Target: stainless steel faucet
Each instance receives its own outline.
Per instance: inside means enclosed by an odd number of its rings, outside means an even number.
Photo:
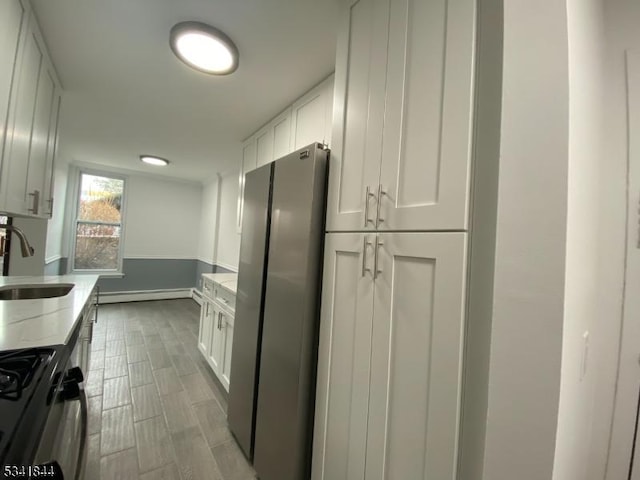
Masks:
[[[20,244],[22,257],[29,257],[34,255],[34,249],[29,243],[23,231],[17,227],[10,225],[4,224],[0,224],[0,229],[4,229],[8,231],[14,232],[18,237],[20,241]]]

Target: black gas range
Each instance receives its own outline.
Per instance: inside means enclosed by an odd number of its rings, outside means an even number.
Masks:
[[[73,354],[70,347],[63,345],[43,347],[0,352],[0,478],[13,478],[34,479],[38,478],[71,479],[78,478],[82,469],[86,430],[86,399],[80,387],[84,377],[79,367],[74,366]]]

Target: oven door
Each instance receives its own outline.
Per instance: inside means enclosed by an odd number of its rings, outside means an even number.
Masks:
[[[35,459],[35,464],[45,464],[55,462],[61,467],[63,480],[78,480],[82,478],[86,454],[88,412],[85,391],[79,388],[80,382],[69,381],[65,383],[64,378],[79,361],[78,354],[76,347],[60,377],[55,397],[38,448]]]

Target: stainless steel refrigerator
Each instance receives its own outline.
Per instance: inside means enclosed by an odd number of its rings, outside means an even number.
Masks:
[[[243,215],[231,370],[227,416],[230,429],[261,480],[305,480],[309,478],[310,470],[317,353],[322,254],[325,215],[328,151],[320,144],[313,144],[246,174],[245,178]]]

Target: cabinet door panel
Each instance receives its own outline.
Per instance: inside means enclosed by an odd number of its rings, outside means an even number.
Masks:
[[[357,0],[350,5],[339,32],[336,64],[331,163],[327,212],[327,231],[334,231],[372,229],[374,224],[375,205],[372,198],[366,195],[367,186],[374,193],[379,182],[384,104],[388,12],[388,0]],[[370,221],[366,221],[365,213],[367,201],[371,210],[369,217]]]
[[[51,114],[54,104],[55,81],[45,63],[43,63],[38,82],[37,98],[35,107],[27,175],[27,194],[37,194],[38,197],[28,197],[28,206],[33,214],[42,216],[46,213],[42,207],[45,203],[44,192],[46,183],[45,178],[47,167],[47,151],[49,144],[50,123],[52,118]],[[32,204],[37,198],[37,205]]]
[[[19,0],[3,0],[0,4],[0,151],[1,152],[4,139],[11,87],[14,76],[16,57],[21,30],[25,14],[25,10]],[[1,164],[1,153],[0,152],[0,164]]]
[[[294,150],[291,145],[291,110],[289,109],[274,119],[272,123],[273,129],[273,156],[274,160],[284,156],[290,153]]]
[[[423,479],[456,480],[456,469],[461,385],[461,365],[464,317],[466,237],[465,233],[397,233],[379,234],[378,275],[375,283],[368,432],[366,480]]]
[[[385,123],[382,158],[381,183],[386,195],[381,197],[381,229],[400,230],[426,230],[467,229],[467,219],[471,142],[473,74],[475,27],[475,0],[391,0],[389,35]]]
[[[222,366],[219,378],[223,386],[228,393],[229,390],[232,351],[233,337],[233,318],[229,315],[223,312],[223,343]]]
[[[47,156],[46,160],[45,177],[44,175],[45,182],[43,199],[45,207],[44,215],[51,217],[53,212],[54,178],[55,161],[57,153],[59,117],[61,102],[60,88],[58,87],[54,93],[54,99],[53,108],[51,112],[50,128],[48,138]]]
[[[211,335],[209,353],[209,362],[215,374],[219,377],[221,376],[223,353],[223,330],[218,326],[220,326],[222,311],[213,303],[211,304],[212,320]]]
[[[274,160],[274,142],[273,129],[269,126],[268,126],[256,134],[257,168]]]
[[[374,235],[364,234],[337,233],[326,236],[320,330],[312,474],[313,480],[363,480],[364,476],[367,418],[371,329],[373,310],[372,248],[364,242],[373,242]],[[367,257],[363,258],[363,247]]]
[[[212,321],[211,303],[207,300],[203,298],[200,315],[200,324],[198,342],[198,347],[202,354],[207,358],[211,343]]]
[[[327,133],[328,129],[327,121],[331,122],[330,115],[333,92],[333,75],[315,87],[293,104],[292,111],[292,134],[293,150],[296,150],[314,142],[327,143],[329,139]]]
[[[244,142],[242,146],[242,165],[239,174],[239,183],[237,211],[237,230],[240,234],[242,226],[243,202],[245,178],[246,173],[256,168],[257,160],[256,138],[252,136],[252,138]]]
[[[6,194],[5,208],[12,213],[22,213],[27,214],[25,201],[26,197],[26,183],[35,109],[41,68],[43,63],[43,52],[31,28],[24,37],[24,46],[17,79],[14,83],[16,88],[12,92],[12,97],[15,101],[12,111],[7,137],[8,144],[5,153],[3,164],[2,187]]]

